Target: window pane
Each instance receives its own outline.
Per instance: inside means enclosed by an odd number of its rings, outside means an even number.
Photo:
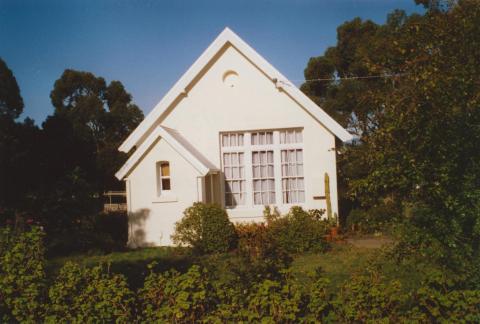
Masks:
[[[281,131],[280,134],[280,143],[283,144],[286,142],[285,135],[286,135],[285,131]]]
[[[302,164],[298,164],[297,167],[297,176],[303,176],[303,166]]]
[[[273,191],[274,191],[275,187],[275,181],[273,179],[269,179],[271,180],[268,180],[268,190]]]
[[[169,163],[167,162],[163,163],[161,163],[161,175],[164,176],[168,176],[166,177],[170,176],[170,174]]]
[[[267,161],[269,164],[273,164],[273,151],[268,151],[267,154],[268,152],[267,157]]]
[[[298,194],[298,202],[301,203],[305,202],[305,192],[303,191],[299,191]]]
[[[304,162],[303,161],[303,151],[301,150],[297,150],[296,153],[296,161],[300,163]]]
[[[222,146],[225,147],[229,145],[228,139],[228,135],[227,134],[223,134],[221,138],[222,138]]]
[[[162,181],[162,190],[170,190],[170,179],[168,178],[163,178]]]
[[[261,166],[261,177],[264,178],[266,177],[266,166]]]
[[[274,192],[270,192],[270,201],[268,201],[272,204],[276,203],[275,202],[275,194]]]
[[[260,158],[261,156],[260,161],[263,166],[264,165],[266,164],[266,152],[260,152]]]
[[[237,146],[237,138],[236,134],[231,134],[230,137],[230,146]]]
[[[259,152],[253,152],[252,155],[252,160],[253,164],[259,164],[260,162],[259,156]]]
[[[262,183],[261,187],[262,191],[267,191],[268,189],[267,184],[267,180],[263,180],[261,181]]]
[[[266,135],[266,144],[273,144],[273,132],[267,132]]]
[[[297,186],[299,190],[304,190],[304,179],[302,178],[298,178],[297,182]]]
[[[265,143],[265,132],[264,134],[263,132],[259,134],[259,143],[260,145],[264,145]]]
[[[243,146],[244,144],[244,135],[242,134],[238,134],[238,144],[239,146]]]
[[[231,165],[233,166],[237,166],[238,164],[238,154],[236,153],[231,153],[231,157],[230,155],[231,161]]]
[[[237,179],[239,178],[239,171],[238,167],[233,167],[232,170],[232,178]]]
[[[230,193],[232,191],[231,189],[231,185],[230,181],[226,181],[225,184],[225,189],[226,193]]]
[[[232,171],[230,167],[225,167],[224,170],[226,179],[231,179],[232,177]]]
[[[303,139],[302,130],[297,130],[296,133],[296,143],[302,143],[303,141]]]
[[[287,143],[294,143],[295,141],[295,135],[294,131],[288,131],[288,138]]]
[[[229,166],[230,164],[230,155],[227,153],[225,153],[224,156],[224,166]]]
[[[256,133],[252,133],[251,136],[251,144],[253,145],[257,145],[258,143],[258,134]]]
[[[272,177],[273,179],[274,175],[274,167],[273,165],[269,165],[268,168],[268,177]]]
[[[239,163],[239,165],[243,166],[244,162],[244,153],[238,153]]]
[[[267,192],[262,192],[262,203],[264,204],[268,204],[268,196],[269,196]]]
[[[232,192],[240,192],[239,181],[233,181],[233,185]]]
[[[233,195],[233,205],[236,205],[240,204],[240,194],[236,193],[234,194]]]

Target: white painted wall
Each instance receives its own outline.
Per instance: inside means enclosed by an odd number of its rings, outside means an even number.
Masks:
[[[175,222],[181,218],[184,210],[197,200],[198,195],[197,188],[197,178],[200,174],[165,141],[160,139],[151,148],[129,175],[127,179],[127,191],[129,215],[129,246],[172,245],[170,235],[173,234]],[[170,161],[171,189],[169,194],[157,196],[156,165],[157,161]]]
[[[303,127],[305,191],[306,202],[300,205],[307,209],[318,208],[326,208],[324,200],[314,200],[313,196],[324,196],[324,173],[328,173],[330,177],[332,204],[333,211],[338,213],[336,165],[335,154],[335,138],[328,130],[310,116],[306,110],[281,90],[256,67],[232,46],[227,46],[216,61],[208,66],[206,70],[187,91],[187,95],[174,103],[170,113],[157,123],[177,130],[207,158],[221,170],[219,133],[226,131],[241,131]],[[198,173],[164,141],[160,141],[144,157],[127,177],[130,182],[130,209],[133,215],[144,209],[150,210],[144,228],[146,235],[145,242],[158,245],[171,243],[167,235],[172,234],[174,222],[181,218],[183,210],[197,200],[196,184]],[[155,201],[156,184],[155,173],[155,162],[167,159],[171,164],[172,191],[176,193],[177,201],[159,203]],[[261,220],[263,207],[246,206],[227,210],[232,221]],[[223,77],[227,71],[235,71],[238,75],[236,80],[224,82]],[[277,204],[281,212],[286,212],[292,206],[284,206]]]

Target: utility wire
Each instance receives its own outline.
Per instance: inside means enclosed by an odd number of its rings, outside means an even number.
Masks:
[[[307,82],[328,81],[334,81],[345,80],[366,79],[367,79],[390,78],[402,76],[409,74],[407,73],[399,73],[397,74],[386,74],[382,75],[364,76],[343,77],[329,78],[306,79],[289,80],[289,81],[294,82]],[[279,80],[279,82],[284,83],[282,84],[287,84],[285,81]]]

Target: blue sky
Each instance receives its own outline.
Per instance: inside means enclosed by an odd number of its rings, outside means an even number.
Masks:
[[[17,78],[25,104],[23,117],[31,117],[40,125],[53,110],[49,96],[55,82],[66,68],[88,71],[105,78],[107,82],[120,80],[144,112],[148,113],[176,81],[222,30],[227,25],[254,48],[289,79],[296,80],[303,78],[303,72],[309,57],[321,55],[326,48],[336,43],[336,29],[338,25],[357,16],[380,23],[384,22],[388,13],[395,9],[402,9],[410,13],[423,11],[410,0],[282,0],[222,1],[218,0],[192,1],[115,0],[51,1],[0,0],[0,54]]]

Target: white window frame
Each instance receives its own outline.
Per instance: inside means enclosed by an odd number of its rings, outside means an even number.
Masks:
[[[244,152],[244,172],[246,189],[245,194],[245,205],[227,206],[226,201],[225,183],[223,180],[223,198],[224,204],[227,209],[261,208],[265,205],[259,205],[254,203],[253,173],[252,158],[252,152],[259,151],[273,151],[274,167],[275,203],[270,205],[285,206],[303,206],[307,199],[307,195],[305,167],[305,153],[303,141],[304,131],[303,127],[297,127],[293,128],[271,129],[258,130],[229,132],[220,132],[220,146],[221,168],[223,173],[224,167],[223,153],[234,152]],[[293,203],[286,203],[283,201],[282,180],[282,173],[281,150],[292,150],[301,149],[303,154],[303,168],[304,190],[305,194],[303,202]],[[251,134],[260,132],[273,132],[273,144],[251,145]],[[234,133],[239,134],[243,134],[243,146],[230,146],[224,147],[222,144],[222,135]],[[298,131],[302,133],[300,143],[280,143],[280,132],[285,131],[290,131],[292,130]]]
[[[158,197],[163,196],[172,192],[172,172],[171,165],[170,161],[158,161],[156,164],[157,189],[157,195]],[[161,166],[162,168],[162,164],[168,164],[169,171],[169,175],[167,176],[163,176]],[[166,179],[164,180],[168,179],[170,183],[170,189],[164,189],[163,186],[162,180]]]

